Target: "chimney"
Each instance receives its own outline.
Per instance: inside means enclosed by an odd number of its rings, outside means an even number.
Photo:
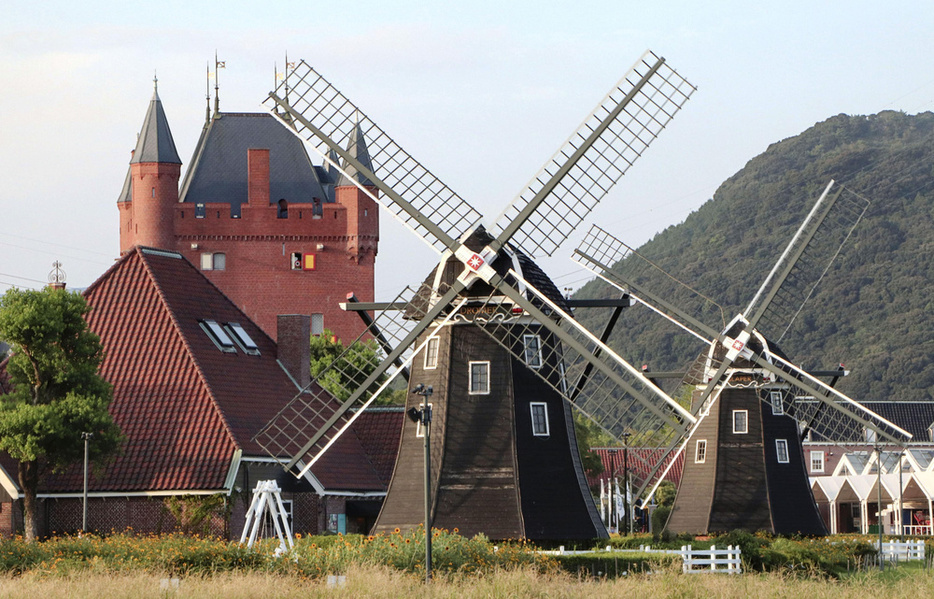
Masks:
[[[269,205],[270,197],[270,161],[269,157],[270,151],[267,149],[248,149],[248,201],[249,205],[263,206],[264,207]]]
[[[290,315],[277,315],[277,328],[278,360],[299,384],[304,389],[310,382],[310,341],[311,319],[310,315],[292,314]]]

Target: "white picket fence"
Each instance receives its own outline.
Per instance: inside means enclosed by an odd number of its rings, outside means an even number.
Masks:
[[[683,563],[683,573],[718,572],[732,574],[741,574],[741,551],[739,547],[729,546],[725,549],[718,549],[712,545],[708,550],[694,549],[690,545],[681,547]]]
[[[731,545],[724,549],[719,549],[712,545],[710,549],[695,549],[688,545],[682,546],[680,550],[654,549],[649,546],[642,546],[637,550],[614,550],[608,545],[605,552],[612,553],[659,553],[680,555],[683,560],[683,573],[716,573],[741,574],[741,547]],[[566,551],[562,545],[558,550],[540,551],[544,554],[555,555],[571,555],[593,553],[593,550],[577,551]]]
[[[917,560],[922,562],[925,558],[925,541],[917,539],[902,542],[894,541],[882,543],[882,554],[884,558],[895,561],[912,561]],[[878,549],[879,545],[877,540],[873,545]]]

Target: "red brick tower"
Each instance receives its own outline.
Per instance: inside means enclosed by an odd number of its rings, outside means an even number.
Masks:
[[[364,328],[355,313],[342,312],[338,305],[351,291],[362,301],[373,301],[375,259],[378,247],[378,205],[353,183],[359,184],[375,194],[377,189],[361,174],[351,168],[346,178],[335,170],[313,165],[301,141],[270,114],[216,112],[207,120],[179,191],[178,185],[180,165],[159,98],[154,95],[118,206],[121,214],[121,253],[139,244],[180,251],[269,335],[275,339],[277,314],[310,315],[313,334],[328,328],[345,341],[353,340]],[[346,146],[359,163],[372,170],[363,134],[357,129]],[[151,162],[152,148],[160,150]]]
[[[130,167],[118,205],[120,214],[120,237],[121,255],[135,245],[140,245],[166,249],[174,248],[173,222],[175,205],[178,201],[178,188],[181,164],[157,90],[155,89],[130,161]]]

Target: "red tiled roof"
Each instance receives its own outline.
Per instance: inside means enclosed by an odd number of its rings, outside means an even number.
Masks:
[[[174,252],[133,248],[84,292],[92,311],[88,317],[89,328],[99,335],[106,354],[100,374],[114,386],[110,412],[126,438],[122,454],[90,481],[93,492],[222,490],[235,450],[240,449],[244,456],[267,456],[251,438],[296,394],[297,389],[277,361],[277,345],[189,262]],[[327,490],[385,491],[383,455],[378,455],[372,465],[360,439],[371,449],[379,447],[369,432],[345,435],[312,471]],[[257,345],[260,355],[221,351],[199,325],[207,319],[222,323],[238,322]],[[47,480],[43,492],[79,491],[83,482],[77,467]],[[373,430],[372,417],[361,418],[353,429]]]
[[[657,475],[662,474],[674,455],[674,451],[664,457],[664,449],[656,447],[629,447],[628,452],[628,464],[631,480],[643,482],[658,462],[662,459],[662,464],[658,471]],[[622,446],[617,448],[592,448],[591,451],[597,454],[600,458],[604,468],[604,473],[598,477],[594,478],[588,476],[588,484],[592,486],[598,486],[601,478],[605,480],[614,472],[621,478],[624,472],[624,454]],[[677,485],[680,481],[684,461],[683,452],[678,455],[664,479],[672,482]]]

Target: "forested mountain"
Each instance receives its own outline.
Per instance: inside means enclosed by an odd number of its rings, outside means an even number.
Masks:
[[[722,305],[727,319],[743,310],[831,178],[871,202],[868,212],[781,344],[793,361],[809,369],[830,369],[843,362],[852,373],[838,385],[841,391],[862,400],[914,400],[934,398],[934,149],[934,113],[911,115],[889,111],[871,116],[838,115],[816,125],[797,136],[775,143],[720,186],[713,197],[679,225],[670,227],[636,250],[673,276]],[[625,310],[610,344],[635,365],[647,363],[655,370],[683,370],[703,345],[640,306]],[[578,291],[577,298],[610,297],[619,293],[595,280]],[[591,309],[578,315],[593,330],[601,330],[609,312]],[[721,322],[708,323],[719,329]]]

